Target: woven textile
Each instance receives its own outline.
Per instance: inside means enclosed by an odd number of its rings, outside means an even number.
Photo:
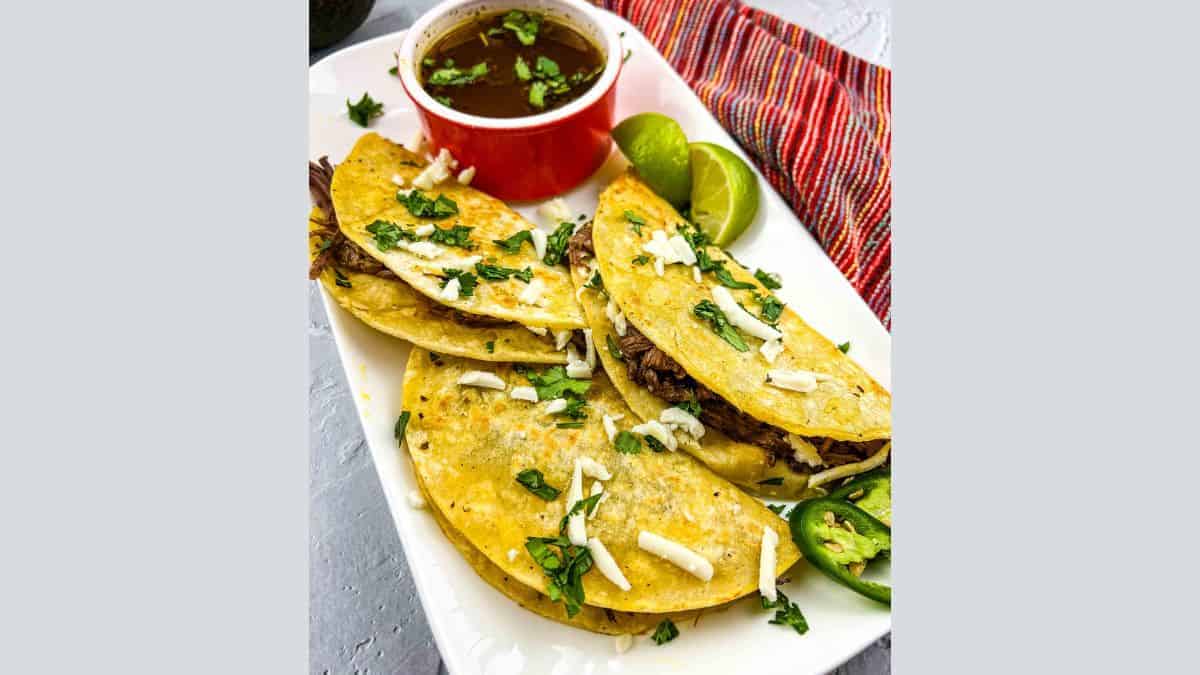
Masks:
[[[733,0],[596,0],[598,4],[620,15],[638,27],[685,79],[716,118],[734,136],[882,322],[891,329],[891,71],[851,55],[801,27]]]

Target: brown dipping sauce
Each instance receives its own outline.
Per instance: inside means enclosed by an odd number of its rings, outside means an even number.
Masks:
[[[442,36],[424,55],[419,72],[423,88],[439,102],[461,112],[484,117],[507,118],[532,115],[559,108],[580,97],[592,87],[603,71],[605,59],[600,50],[577,31],[564,24],[532,12],[512,12],[482,15]]]

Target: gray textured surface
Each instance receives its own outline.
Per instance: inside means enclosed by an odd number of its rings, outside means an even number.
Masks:
[[[433,675],[444,672],[397,537],[345,380],[316,284],[309,288],[310,408],[310,672],[316,674],[376,674]],[[857,54],[885,65],[890,64],[890,35],[887,3],[827,0],[757,0],[751,3],[808,27]],[[437,0],[378,0],[367,22],[342,43],[310,55],[310,63],[345,46],[407,27]],[[890,635],[879,641],[836,671],[840,675],[876,675],[890,673]]]

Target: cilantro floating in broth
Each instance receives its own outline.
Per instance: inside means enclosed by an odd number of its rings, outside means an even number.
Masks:
[[[536,60],[535,70],[539,78],[553,80],[562,75],[558,65],[555,61],[544,56],[538,56]]]
[[[453,101],[449,96],[439,95],[434,97],[437,101],[447,107],[453,107]]]
[[[503,28],[511,30],[520,43],[525,46],[532,46],[536,41],[543,19],[541,15],[533,12],[528,13],[518,10],[511,10],[503,17],[502,24]]]
[[[357,103],[352,104],[348,98],[346,102],[349,118],[358,125],[363,127],[367,127],[371,119],[382,115],[383,104],[375,101],[365,91],[362,97]]]
[[[708,322],[712,331],[740,352],[748,351],[749,347],[736,329],[729,322],[727,318],[720,308],[712,302],[706,299],[697,304],[693,310],[694,315]]]
[[[544,82],[539,81],[532,83],[529,93],[529,104],[537,108],[545,108],[545,97],[548,91],[548,87]]]
[[[464,70],[450,66],[433,71],[426,80],[430,84],[440,86],[464,86],[473,83],[487,75],[489,70],[487,62],[479,62],[468,70]],[[448,59],[447,64],[453,64]]]
[[[514,63],[514,73],[517,78],[522,81],[529,81],[532,77],[532,73],[527,63],[522,57],[522,56],[518,54]]]
[[[526,469],[517,474],[516,481],[527,489],[531,493],[546,501],[552,501],[557,498],[561,490],[547,484],[541,471],[536,469]]]

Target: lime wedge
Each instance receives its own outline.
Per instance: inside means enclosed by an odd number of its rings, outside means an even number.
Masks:
[[[679,124],[667,116],[657,113],[641,113],[625,119],[612,130],[611,135],[622,152],[635,168],[643,180],[660,196],[678,208],[687,203],[691,188],[692,179],[689,163],[688,141]]]
[[[691,218],[711,239],[714,244],[721,247],[726,247],[742,234],[753,220],[758,207],[759,197],[757,178],[751,168],[739,157],[723,147],[709,143],[698,142],[689,144],[692,174],[691,199]]]

